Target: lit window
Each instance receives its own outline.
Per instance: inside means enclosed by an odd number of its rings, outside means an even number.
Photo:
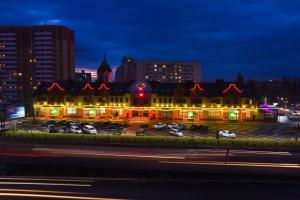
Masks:
[[[146,79],[148,79],[148,76],[145,76]]]
[[[165,66],[167,65],[162,65],[163,68],[167,67]]]
[[[76,114],[76,108],[68,108],[67,110],[67,114]]]

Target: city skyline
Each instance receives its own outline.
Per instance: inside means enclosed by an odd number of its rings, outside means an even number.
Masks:
[[[296,1],[286,3],[278,0],[258,3],[251,3],[251,1],[240,1],[234,0],[216,3],[212,2],[174,1],[172,3],[155,1],[143,2],[132,0],[125,3],[121,1],[72,1],[72,9],[69,9],[69,1],[62,1],[58,4],[48,1],[38,2],[28,1],[24,2],[16,0],[12,2],[3,2],[0,6],[2,11],[0,15],[3,20],[0,25],[63,25],[75,31],[76,51],[76,68],[82,68],[96,70],[102,60],[103,53],[107,53],[108,61],[113,70],[120,65],[123,56],[132,56],[138,59],[153,60],[179,60],[200,62],[202,66],[202,81],[211,81],[217,78],[229,80],[234,80],[239,72],[244,74],[246,78],[252,77],[259,80],[279,79],[285,76],[299,76],[300,72],[294,69],[300,68],[298,64],[300,60],[297,55],[300,51],[299,47],[300,40],[297,36],[300,31],[300,15],[298,11],[300,3]],[[129,15],[125,13],[135,13]]]

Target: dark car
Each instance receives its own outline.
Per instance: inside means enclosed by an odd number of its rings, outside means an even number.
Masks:
[[[53,125],[57,123],[57,121],[55,120],[50,120],[42,122],[42,126],[44,126]]]
[[[84,122],[82,123],[81,123],[77,126],[80,128],[82,128],[86,125],[90,125],[90,123]]]
[[[143,129],[148,129],[149,127],[149,125],[147,124],[142,124],[141,127]]]
[[[59,129],[59,132],[66,133],[71,133],[70,128],[65,126],[61,126]]]
[[[194,131],[203,132],[208,130],[208,126],[204,125],[191,125],[191,128],[190,126],[189,130]]]
[[[47,129],[49,133],[58,133],[59,132],[58,127],[52,124],[53,125],[48,125]]]
[[[59,120],[61,121],[57,121],[56,125],[58,126],[62,126],[68,121],[64,120]]]

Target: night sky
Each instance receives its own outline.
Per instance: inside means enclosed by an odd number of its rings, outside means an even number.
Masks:
[[[50,0],[12,0],[0,2],[0,25],[30,25],[53,24],[64,25],[74,30],[76,35],[76,68],[83,68],[96,69],[102,61],[103,55],[106,52],[110,65],[114,68],[118,66],[123,56],[127,55],[140,59],[152,59],[175,60],[197,61],[202,63],[202,79],[206,81],[220,78],[234,80],[238,72],[244,74],[246,78],[251,77],[261,80],[282,78],[284,76],[300,76],[300,0],[263,0],[259,1],[251,0],[160,0],[99,0],[95,1],[85,0],[76,1]]]

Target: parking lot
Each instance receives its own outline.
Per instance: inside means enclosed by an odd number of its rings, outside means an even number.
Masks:
[[[181,131],[185,137],[216,137],[216,134],[221,130],[228,130],[231,132],[235,133],[237,137],[242,138],[265,138],[282,139],[295,138],[297,133],[300,132],[296,128],[299,122],[290,120],[286,117],[282,117],[278,122],[249,121],[241,122],[215,121],[203,121],[200,123],[185,123],[186,128]],[[98,134],[105,134],[132,135],[136,135],[136,132],[141,129],[141,124],[133,124],[125,126],[124,123],[115,123],[105,122],[108,124],[105,125],[99,122],[99,124],[96,128]],[[41,122],[33,124],[29,120],[25,120],[17,123],[17,128],[27,129],[30,132],[47,132],[47,126],[42,126]],[[158,122],[150,122],[148,125],[149,128],[145,128],[143,135],[152,136],[175,136],[170,133],[170,128],[164,128],[157,130],[152,127]],[[192,125],[200,125],[200,124],[208,126],[208,131],[192,131],[188,128]],[[88,123],[93,125],[95,123],[92,121],[81,121],[85,124]],[[12,125],[8,123],[8,127],[12,127]],[[175,122],[179,124],[181,122]]]

